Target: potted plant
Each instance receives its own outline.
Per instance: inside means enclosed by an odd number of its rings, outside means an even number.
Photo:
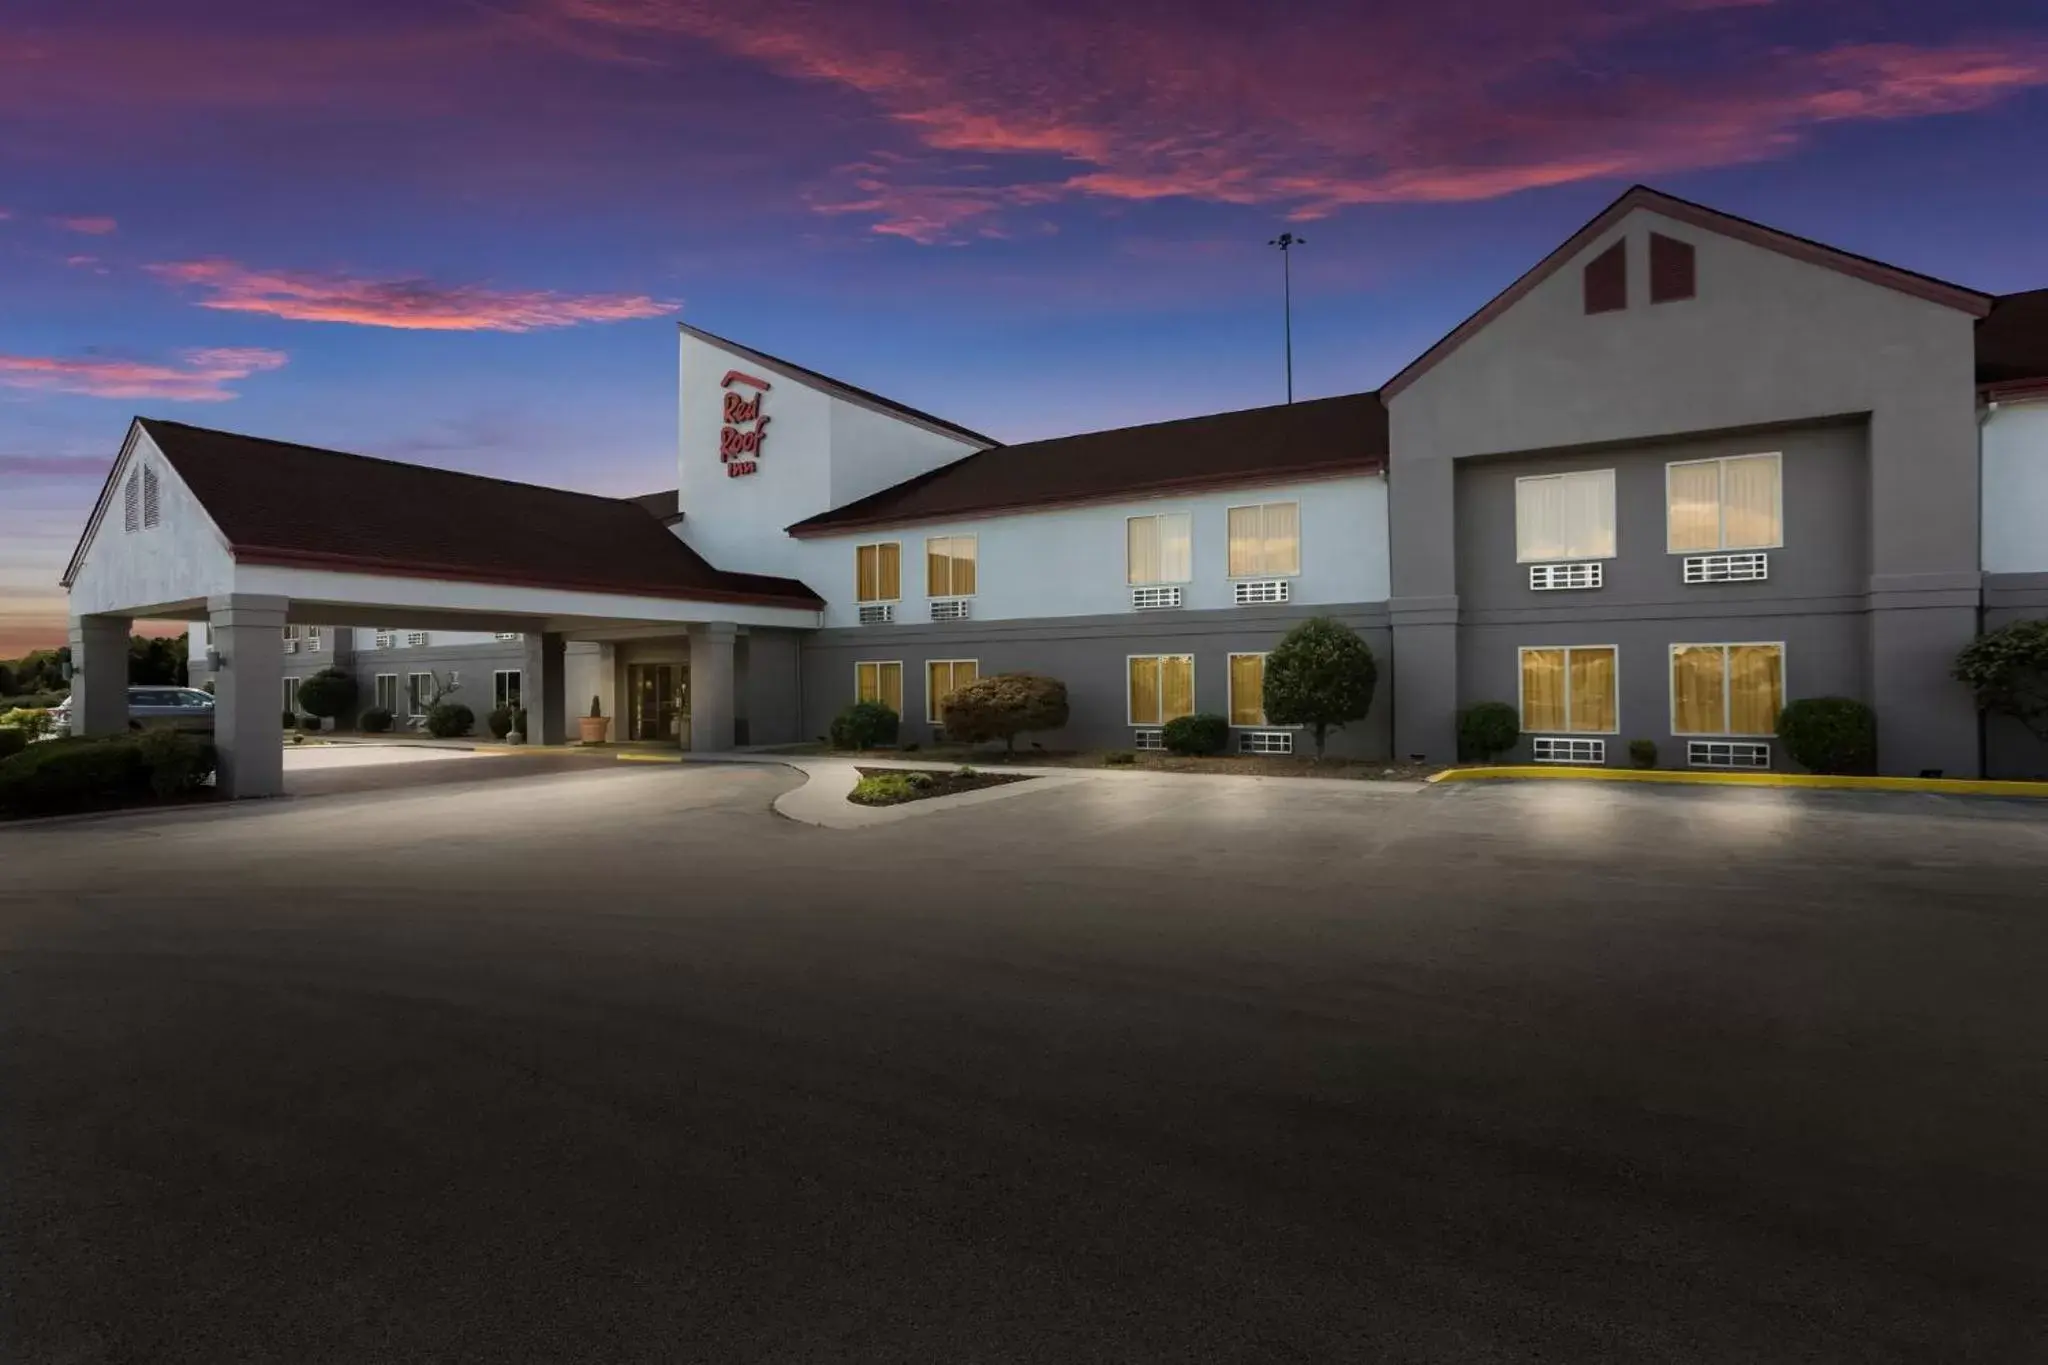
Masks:
[[[527,720],[525,708],[513,708],[511,718],[511,726],[504,739],[508,744],[519,745],[524,743]]]
[[[611,720],[602,714],[601,698],[594,694],[588,715],[579,719],[579,736],[582,743],[595,745],[606,743]]]

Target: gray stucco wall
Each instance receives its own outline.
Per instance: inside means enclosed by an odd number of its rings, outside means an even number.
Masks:
[[[1638,209],[1390,400],[1392,599],[1402,751],[1452,752],[1460,650],[1453,630],[1465,607],[1454,469],[1462,459],[1570,449],[1866,415],[1870,699],[1879,714],[1886,771],[1973,774],[1979,765],[1975,709],[1948,677],[1947,664],[1977,626],[1979,491],[1972,318],[1960,311]],[[1696,246],[1699,297],[1655,306],[1647,302],[1648,235],[1653,229]],[[1621,312],[1585,315],[1580,282],[1583,264],[1624,236],[1629,240],[1630,306]]]
[[[1384,759],[1390,752],[1389,631],[1384,607],[1378,603],[1339,606],[1245,608],[1217,611],[1169,611],[1027,621],[859,628],[816,632],[802,644],[805,739],[826,735],[832,717],[855,698],[855,665],[864,661],[901,661],[904,672],[904,739],[930,742],[933,728],[926,723],[926,664],[932,660],[975,659],[982,675],[1029,670],[1058,678],[1068,686],[1071,722],[1064,730],[1028,737],[1048,749],[1131,748],[1134,728],[1128,722],[1128,658],[1133,655],[1192,654],[1197,711],[1228,714],[1228,654],[1269,651],[1295,623],[1314,615],[1327,615],[1360,631],[1381,663],[1381,680],[1372,711],[1364,722],[1330,735],[1330,754]],[[1312,752],[1312,742],[1305,732],[1297,738],[1297,752]]]
[[[1994,778],[2048,780],[2048,744],[2038,740],[2016,721],[2002,716],[1985,718],[1986,775]],[[1984,592],[1984,627],[1989,631],[2020,621],[2048,619],[2048,573],[1987,575]]]
[[[811,736],[804,732],[801,709],[802,669],[799,632],[756,629],[741,635],[736,642],[737,718],[745,722],[742,728],[745,744],[771,745],[801,742]]]

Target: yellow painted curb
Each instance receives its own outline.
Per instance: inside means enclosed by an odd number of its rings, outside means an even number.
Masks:
[[[619,752],[612,756],[618,761],[630,762],[681,764],[682,760],[679,756],[665,754],[626,752]]]
[[[1577,780],[1761,787],[1939,793],[1943,794],[2001,796],[2048,799],[2048,782],[1844,776],[1766,772],[1751,773],[1620,769],[1592,767],[1498,766],[1447,769],[1426,779],[1429,783],[1475,780],[1514,779]]]

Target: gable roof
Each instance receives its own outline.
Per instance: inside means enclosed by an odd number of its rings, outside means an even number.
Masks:
[[[1978,323],[1976,335],[1977,380],[1980,385],[2002,388],[2009,386],[2034,387],[2048,382],[2048,288],[2002,296],[1995,301],[1990,314]]]
[[[864,527],[954,518],[1262,482],[1384,471],[1388,446],[1387,415],[1377,393],[1365,393],[1170,421],[990,448],[789,527],[792,536],[820,535]]]
[[[639,501],[561,490],[139,417],[134,427],[147,434],[214,522],[238,562],[465,580],[677,599],[759,603],[815,610],[822,600],[798,580],[719,571],[676,537]],[[67,585],[79,566],[75,554]]]
[[[1640,185],[1632,186],[1546,257],[1389,380],[1380,392],[1389,401],[1557,271],[1636,209],[1646,209],[1679,222],[1736,239],[1982,318],[1991,310],[1993,296],[1816,242]]]
[[[786,377],[804,382],[855,404],[908,420],[932,430],[964,439],[982,446],[999,445],[995,439],[931,414],[686,323],[677,323],[684,334],[747,358]]]

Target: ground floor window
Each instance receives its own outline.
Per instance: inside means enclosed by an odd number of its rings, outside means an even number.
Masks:
[[[494,672],[493,698],[495,709],[515,709],[520,705],[522,674],[521,670],[499,670]]]
[[[862,662],[856,664],[856,700],[860,702],[879,702],[887,706],[900,717],[902,713],[902,665],[900,661],[883,662]]]
[[[283,710],[293,712],[295,715],[298,711],[298,696],[301,679],[293,677],[285,677],[283,681]]]
[[[1618,733],[1618,650],[1612,646],[1522,648],[1520,652],[1520,685],[1522,729],[1529,734],[1594,733]]]
[[[1784,645],[1777,643],[1681,644],[1671,646],[1672,733],[1680,735],[1769,736],[1775,734],[1776,719],[1784,704]]]
[[[960,688],[978,680],[978,660],[951,660],[947,661],[930,661],[927,665],[927,721],[933,724],[943,723],[943,702]]]
[[[412,716],[424,716],[434,696],[433,675],[428,672],[410,673],[407,678],[407,713]]]
[[[1167,656],[1133,656],[1128,659],[1128,698],[1129,722],[1133,725],[1159,725],[1194,713],[1193,658],[1190,654]]]
[[[395,714],[398,710],[398,674],[376,674],[374,680],[374,707]]]
[[[1263,704],[1263,683],[1266,655],[1262,653],[1230,654],[1229,659],[1229,721],[1233,727],[1262,727],[1268,724]]]

